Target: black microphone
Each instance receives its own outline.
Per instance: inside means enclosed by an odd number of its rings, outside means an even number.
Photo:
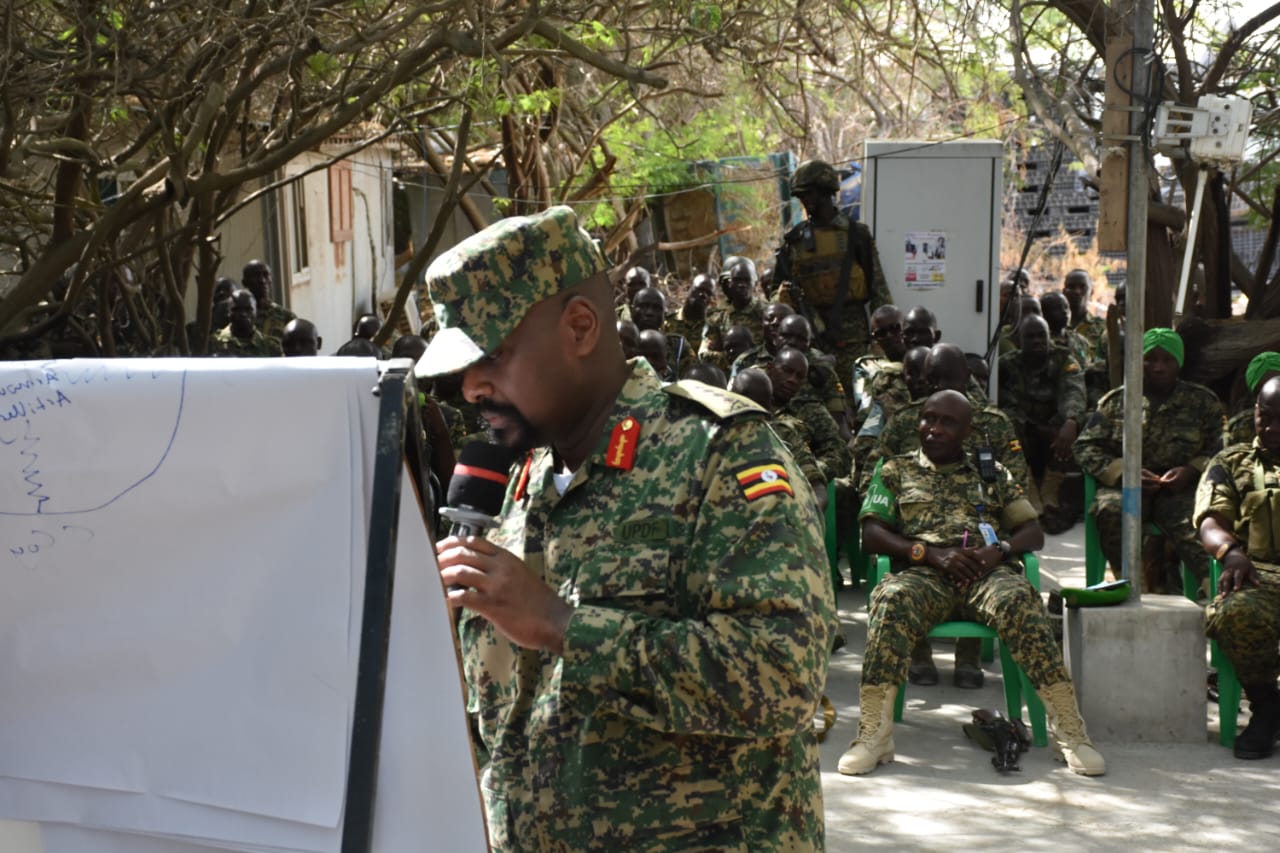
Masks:
[[[497,525],[508,484],[510,468],[515,456],[508,448],[476,440],[464,447],[456,464],[447,492],[447,505],[440,510],[441,515],[451,522],[450,535],[461,537],[482,535],[485,531]]]

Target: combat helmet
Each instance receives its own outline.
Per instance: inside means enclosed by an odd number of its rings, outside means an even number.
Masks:
[[[807,190],[819,190],[834,194],[840,190],[840,180],[835,168],[828,163],[820,160],[809,160],[801,163],[796,169],[791,178],[791,191],[794,195]]]

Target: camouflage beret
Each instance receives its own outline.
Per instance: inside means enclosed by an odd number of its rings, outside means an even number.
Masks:
[[[536,303],[605,271],[607,265],[599,248],[579,224],[572,208],[559,205],[536,215],[506,218],[468,238],[434,260],[426,272],[426,283],[440,328],[415,368],[418,376],[427,377],[460,371],[497,349]]]

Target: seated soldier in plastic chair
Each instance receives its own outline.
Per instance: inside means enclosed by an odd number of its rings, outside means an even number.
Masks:
[[[1180,336],[1169,328],[1150,328],[1143,336],[1142,477],[1142,518],[1155,524],[1178,556],[1202,583],[1208,578],[1209,562],[1191,521],[1197,482],[1209,459],[1220,449],[1224,420],[1222,404],[1209,388],[1179,378],[1185,350]],[[1085,509],[1095,515],[1100,548],[1115,572],[1121,561],[1121,481],[1123,461],[1124,386],[1105,394],[1072,447],[1081,469],[1096,478],[1098,486],[1093,506]],[[1153,537],[1144,537],[1144,568],[1147,591],[1177,593],[1181,584],[1175,565],[1167,564],[1160,556],[1163,545]]]
[[[920,417],[920,451],[885,460],[871,482],[862,507],[864,549],[891,557],[895,570],[873,589],[860,693],[861,716],[857,738],[839,760],[840,773],[861,776],[894,759],[893,708],[897,689],[907,678],[911,650],[917,641],[958,607],[964,616],[994,627],[1043,700],[1055,751],[1076,774],[1102,775],[1106,762],[1090,741],[1040,595],[1013,564],[1014,555],[1042,547],[1043,537],[1035,511],[1004,467],[995,462],[985,479],[964,449],[971,428],[972,406],[962,393],[944,389],[927,398]]]
[[[1275,677],[1280,665],[1277,649],[1280,638],[1280,515],[1280,377],[1273,377],[1262,384],[1255,406],[1255,439],[1251,445],[1235,444],[1213,457],[1200,480],[1196,495],[1195,516],[1204,550],[1218,559],[1222,565],[1218,593],[1206,609],[1206,631],[1233,666],[1250,705],[1251,717],[1247,728],[1234,740],[1234,755],[1241,759],[1262,759],[1271,756],[1280,727],[1280,696]]]
[[[971,432],[966,444],[966,453],[975,460],[980,452],[998,462],[1009,471],[1016,486],[1025,492],[1029,472],[1012,424],[1007,416],[998,408],[966,394],[973,408]],[[964,353],[957,345],[944,342],[933,345],[925,362],[925,378],[930,392],[947,389],[965,393],[969,387],[970,374]],[[925,399],[921,398],[900,409],[881,432],[878,458],[888,458],[912,452],[919,448],[919,419]],[[980,689],[985,681],[980,662],[981,640],[977,638],[960,638],[956,643],[954,683],[957,688]],[[909,676],[911,684],[926,686],[937,684],[938,675],[928,638],[923,638],[913,650]]]

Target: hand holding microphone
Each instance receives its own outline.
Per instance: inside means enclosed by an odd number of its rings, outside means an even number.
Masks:
[[[498,524],[514,455],[505,448],[476,441],[463,449],[448,490],[448,504],[440,514],[451,522],[450,536],[437,545],[438,560],[450,605],[464,607],[486,617],[511,641],[523,647],[560,652],[573,608],[513,553],[477,537]]]

